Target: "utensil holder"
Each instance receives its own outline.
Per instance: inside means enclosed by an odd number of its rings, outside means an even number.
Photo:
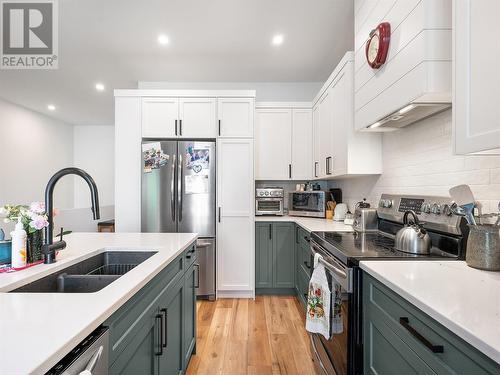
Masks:
[[[334,211],[332,210],[326,210],[326,219],[332,220],[333,219],[333,215]]]
[[[469,235],[467,243],[466,256],[467,265],[474,268],[490,271],[500,271],[500,226],[484,224],[482,225],[469,225]]]

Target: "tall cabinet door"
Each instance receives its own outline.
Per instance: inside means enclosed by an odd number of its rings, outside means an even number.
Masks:
[[[217,256],[218,262],[217,283],[219,296],[221,291],[239,291],[243,294],[250,295],[254,293],[254,189],[253,148],[253,139],[219,139],[217,143],[218,163],[218,191]]]
[[[254,98],[218,98],[218,133],[219,137],[238,138],[253,138],[254,132],[254,122],[255,100]]]
[[[292,109],[292,148],[291,152],[292,156],[292,161],[291,176],[293,180],[310,180],[312,177],[311,171],[313,138],[312,123],[312,113],[310,109]]]
[[[217,120],[216,116],[217,102],[215,98],[179,98],[179,124],[178,135],[187,138],[213,138],[217,137]]]
[[[312,175],[314,179],[320,177],[320,169],[319,165],[320,159],[320,135],[321,137],[320,130],[320,107],[318,103],[313,109],[313,127],[312,131],[313,137],[313,152]]]
[[[332,147],[332,109],[331,107],[332,99],[331,89],[328,89],[319,101],[319,118],[320,116],[319,127],[319,177],[325,177],[331,174],[331,161],[332,157],[331,153]]]
[[[332,175],[338,175],[347,174],[348,170],[348,152],[349,134],[352,130],[353,122],[353,93],[352,64],[348,64],[346,68],[341,72],[330,88],[332,115],[331,117],[332,121],[331,125],[333,130],[331,137],[331,142],[330,146],[332,159],[331,160],[330,171]]]
[[[258,222],[256,224],[256,231],[255,235],[256,241],[255,247],[256,251],[255,258],[255,284],[256,288],[271,288],[273,284],[273,227],[272,223]]]
[[[276,108],[270,109],[256,109],[255,137],[255,150],[256,154],[255,175],[256,180],[284,180],[291,179],[292,175],[292,151],[291,147],[292,137],[292,112],[290,109]]]
[[[142,137],[145,138],[149,137],[154,138],[169,138],[177,136],[178,131],[179,107],[179,103],[178,98],[142,98]]]
[[[498,62],[500,58],[500,46],[496,33],[492,32],[498,26],[498,16],[500,12],[500,2],[496,0],[484,0],[478,1],[465,0],[453,2],[454,25],[454,86],[453,113],[455,148],[455,153],[464,154],[490,150],[495,150],[494,153],[500,153],[500,106],[498,105],[500,96],[500,77],[498,73]]]

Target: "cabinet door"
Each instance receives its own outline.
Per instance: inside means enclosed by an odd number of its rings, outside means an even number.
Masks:
[[[195,262],[188,270],[185,275],[183,295],[183,302],[184,306],[183,310],[184,330],[183,348],[184,360],[183,368],[187,369],[191,355],[194,353],[196,345],[196,287],[199,283],[199,265]]]
[[[321,136],[320,131],[320,107],[318,103],[313,109],[313,152],[312,175],[314,179],[320,177],[320,165],[319,167],[320,159],[320,140]]]
[[[327,177],[331,172],[331,164],[330,166],[332,156],[331,152],[332,148],[332,110],[331,97],[332,99],[331,89],[328,89],[320,100],[319,105],[320,116],[319,127],[319,133],[320,137],[319,142],[319,177]]]
[[[219,139],[217,143],[218,161],[218,207],[217,240],[218,290],[254,292],[254,275],[255,271],[254,258],[254,203],[253,139]]]
[[[109,371],[109,375],[133,375],[137,374],[152,375],[159,374],[159,358],[161,342],[160,321],[162,317],[158,315],[157,305],[153,307],[146,311],[142,320],[144,323],[134,337],[111,365]]]
[[[479,1],[465,0],[453,2],[454,24],[454,88],[453,111],[455,146],[455,152],[459,154],[471,153],[495,149],[494,153],[500,153],[500,107],[498,103],[500,96],[500,77],[498,73],[498,62],[500,58],[500,47],[497,36],[490,31],[496,28],[500,11],[500,2],[496,0],[485,0]]]
[[[178,132],[179,136],[189,138],[213,138],[217,137],[216,98],[179,98],[179,117],[180,119]]]
[[[352,68],[352,64],[349,64],[339,75],[333,84],[330,90],[332,114],[331,113],[332,125],[332,130],[330,150],[332,156],[330,169],[332,175],[342,175],[347,174],[347,171],[349,134],[353,129],[353,82],[352,78],[347,70]]]
[[[254,132],[254,118],[255,102],[254,98],[219,98],[218,103],[219,137],[253,138]]]
[[[179,118],[178,114],[179,110],[179,102],[177,98],[142,98],[142,137],[160,137],[164,138],[177,136],[177,123]]]
[[[294,226],[292,223],[273,223],[273,287],[278,288],[293,288],[295,284],[295,250],[294,241],[295,237]]]
[[[255,250],[256,248],[255,259],[255,282],[256,288],[271,288],[273,285],[273,244],[272,237],[273,231],[271,223],[264,223],[260,222],[256,224],[256,231],[255,236],[256,240]]]
[[[312,111],[309,109],[293,109],[292,114],[292,146],[291,150],[292,160],[292,171],[291,175],[293,180],[310,180],[312,177],[311,171],[313,138],[312,123]]]
[[[255,147],[256,156],[255,175],[255,180],[286,180],[291,178],[292,166],[292,111],[289,109],[272,108],[274,109],[260,109],[256,110]]]
[[[184,280],[180,280],[177,284],[170,288],[160,297],[159,304],[160,314],[164,316],[163,348],[163,352],[159,359],[159,370],[161,375],[177,375],[183,371],[183,359],[184,355],[183,346],[183,298]]]

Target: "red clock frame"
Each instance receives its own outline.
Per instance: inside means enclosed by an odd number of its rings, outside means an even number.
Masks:
[[[365,52],[366,59],[369,65],[374,69],[379,69],[386,61],[390,43],[391,27],[389,22],[383,22],[378,25],[375,29],[370,32],[370,36],[366,43]],[[370,44],[373,38],[378,31],[379,43],[379,49],[375,59],[372,63],[368,57],[368,52]]]

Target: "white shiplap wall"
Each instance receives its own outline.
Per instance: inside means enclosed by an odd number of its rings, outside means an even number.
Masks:
[[[451,109],[442,113],[391,133],[383,134],[383,163],[384,173],[379,176],[375,176],[337,181],[337,185],[343,190],[344,199],[352,209],[354,203],[365,197],[372,203],[377,203],[382,193],[400,193],[449,196],[448,191],[450,187],[460,184],[469,184],[477,200],[483,206],[483,212],[496,212],[498,203],[500,199],[500,156],[458,155],[453,155],[452,146],[452,122]]]

